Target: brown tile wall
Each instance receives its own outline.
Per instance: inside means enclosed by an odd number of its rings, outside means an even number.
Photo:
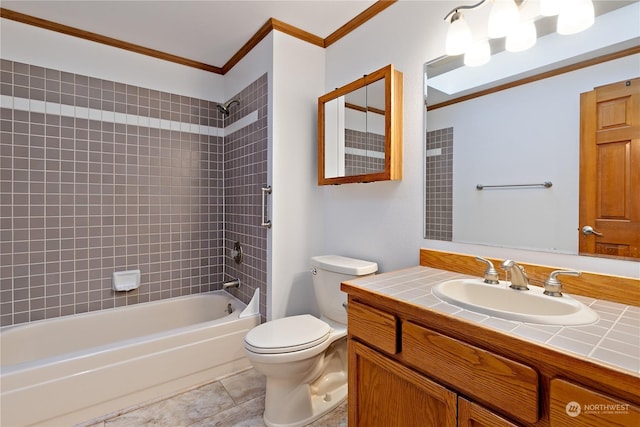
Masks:
[[[426,132],[426,150],[440,150],[440,154],[427,155],[426,159],[425,208],[425,238],[435,240],[452,241],[452,232],[453,228],[452,219],[453,189],[453,127]]]
[[[1,60],[0,95],[15,102],[12,109],[4,101],[0,119],[0,325],[7,325],[219,289],[224,277],[224,163],[223,139],[211,130],[224,124],[213,102],[10,61]],[[139,268],[142,273],[141,288],[125,293],[111,291],[112,272]]]

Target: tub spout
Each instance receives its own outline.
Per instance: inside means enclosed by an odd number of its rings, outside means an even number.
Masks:
[[[224,290],[228,289],[229,288],[239,288],[240,284],[240,279],[234,279],[230,281],[228,281],[223,283],[222,288]]]

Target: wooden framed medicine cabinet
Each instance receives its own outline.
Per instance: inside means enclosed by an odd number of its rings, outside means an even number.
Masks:
[[[401,72],[394,69],[393,64],[387,66],[322,96],[318,100],[318,185],[326,185],[402,179],[402,165],[403,77]]]

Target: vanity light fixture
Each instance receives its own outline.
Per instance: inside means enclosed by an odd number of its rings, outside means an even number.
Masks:
[[[488,20],[488,38],[495,38],[506,37],[505,44],[506,51],[519,52],[530,48],[536,43],[537,35],[534,19],[523,19],[519,9],[528,0],[489,0],[493,3]],[[470,29],[464,18],[462,10],[474,9],[484,4],[488,0],[481,0],[476,4],[459,6],[450,11],[443,19],[450,22],[446,40],[446,54],[450,56],[465,55],[464,61],[465,65],[476,66],[485,64],[490,58],[490,50],[488,40],[474,40]],[[551,16],[558,15],[557,24],[557,33],[562,34],[574,34],[589,28],[594,22],[595,17],[592,0],[540,0],[540,16]]]
[[[484,40],[476,41],[468,48],[464,55],[464,64],[468,66],[480,66],[486,64],[490,59],[491,52],[489,43],[486,39]]]
[[[563,35],[574,34],[582,31],[593,25],[595,19],[594,8],[592,0],[540,0],[540,15],[545,16],[554,16],[558,15],[557,28],[557,32]]]
[[[520,20],[509,32],[506,37],[505,49],[510,52],[519,52],[530,48],[535,45],[537,38],[537,31],[533,20]]]
[[[493,3],[488,20],[488,38],[501,38],[507,36],[520,21],[520,14],[518,6],[514,0],[493,0]],[[521,0],[519,3],[523,3]]]
[[[450,56],[456,56],[464,53],[468,49],[472,42],[472,33],[461,12],[456,10],[451,16],[451,23],[448,30],[446,41],[446,54]]]
[[[564,0],[560,11],[558,15],[557,28],[557,33],[564,35],[574,34],[583,31],[593,25],[595,20],[594,7],[591,0]]]
[[[563,0],[540,0],[540,15],[545,16],[555,16],[559,14]]]

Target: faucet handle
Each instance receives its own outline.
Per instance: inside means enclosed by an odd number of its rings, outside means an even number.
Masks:
[[[580,276],[581,272],[572,270],[556,270],[551,272],[548,279],[544,283],[544,294],[549,296],[560,297],[562,296],[562,284],[557,278],[558,275]]]
[[[488,284],[499,284],[499,274],[490,260],[477,256],[476,255],[476,260],[487,264],[487,268],[484,273],[484,282]]]

